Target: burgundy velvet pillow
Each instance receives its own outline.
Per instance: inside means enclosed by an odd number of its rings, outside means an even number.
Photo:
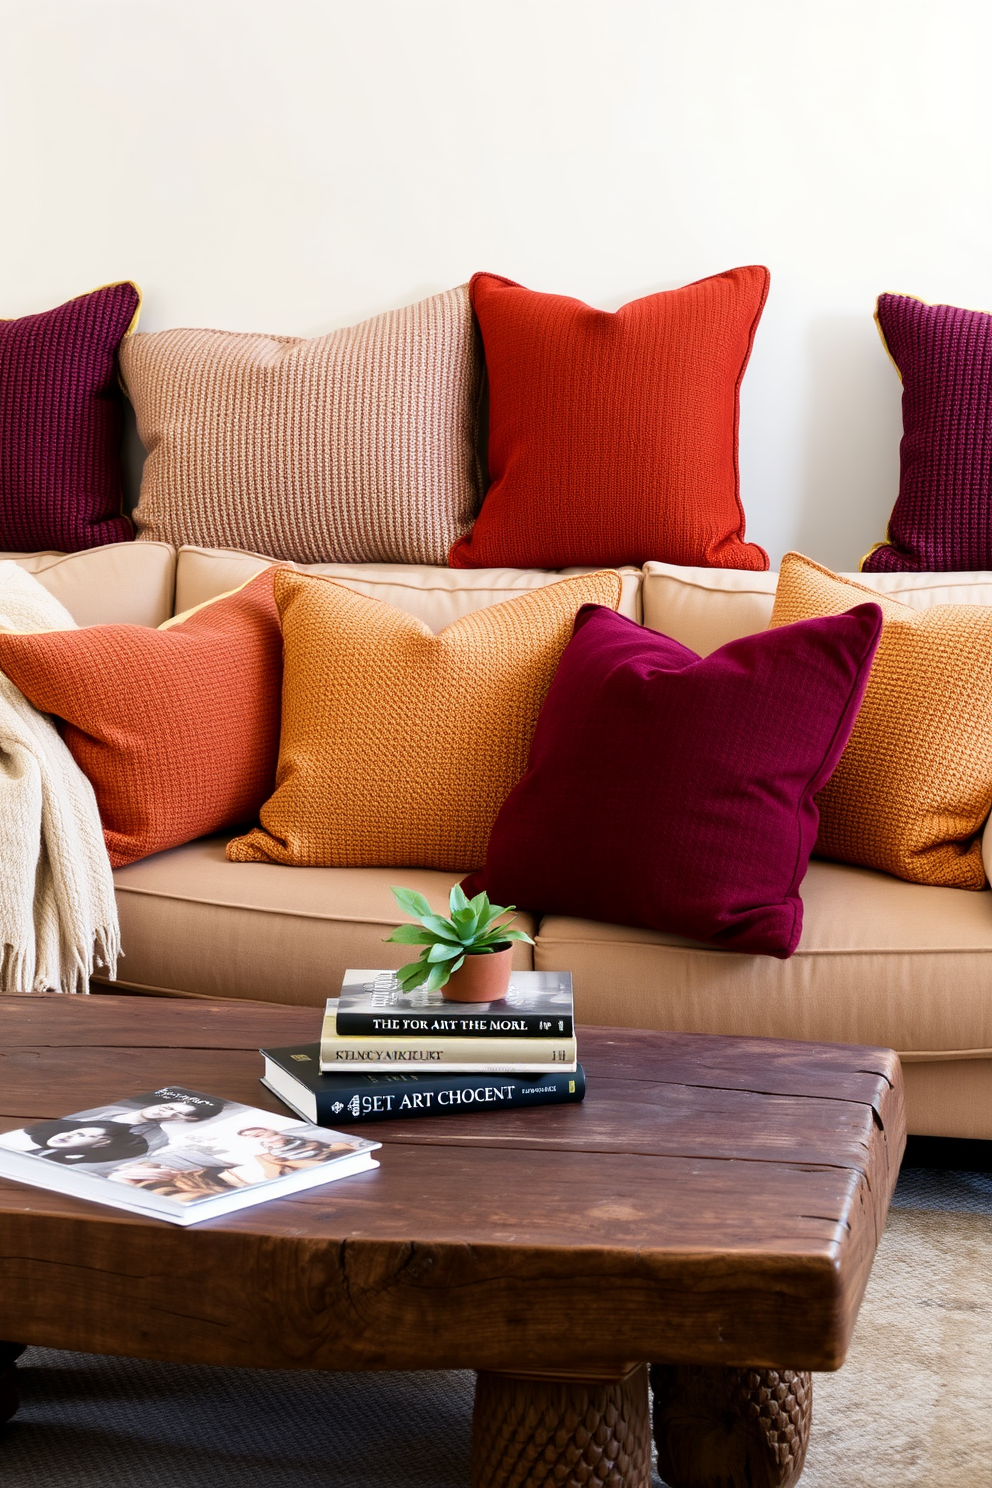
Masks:
[[[877,301],[876,320],[884,342],[903,382],[903,429],[899,493],[889,521],[885,542],[876,546],[861,564],[866,572],[983,570],[992,568],[992,315],[945,305],[932,305],[908,296],[882,294]]]
[[[47,312],[0,322],[0,551],[77,550],[134,538],[132,523],[122,512],[123,491],[120,458],[123,395],[118,384],[117,353],[121,340],[137,320],[141,294],[133,283],[123,281],[94,291]]]
[[[738,951],[788,957],[796,949],[802,926],[801,884],[817,834],[818,813],[814,798],[840,759],[859,708],[883,625],[880,607],[868,602],[838,616],[803,621],[731,642],[703,660],[679,643],[598,606],[583,606],[538,720],[527,773],[506,800],[491,833],[486,866],[463,882],[466,894],[485,890],[499,903],[670,932]]]

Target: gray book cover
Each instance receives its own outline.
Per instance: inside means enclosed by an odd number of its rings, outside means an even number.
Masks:
[[[413,1036],[568,1038],[574,1036],[571,976],[570,972],[512,971],[507,997],[499,1002],[457,1003],[445,999],[440,990],[427,992],[421,987],[404,994],[393,970],[347,969],[337,1006],[337,1034],[347,1036],[392,1035]]]

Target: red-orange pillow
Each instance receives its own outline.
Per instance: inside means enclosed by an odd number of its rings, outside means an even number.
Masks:
[[[37,708],[63,719],[65,742],[94,787],[110,861],[114,868],[200,836],[254,819],[273,790],[279,743],[282,639],[273,590],[274,569],[268,569],[237,590],[154,629],[133,625],[100,625],[77,630],[23,634],[0,631],[0,667]]]
[[[639,565],[653,559],[679,564],[762,570],[769,566],[763,549],[745,542],[737,459],[739,389],[769,285],[768,269],[751,265],[629,303],[611,314],[563,296],[532,292],[501,276],[480,272],[469,286],[484,345],[490,394],[488,465],[492,482],[472,532],[454,543],[448,558],[452,567],[542,567]]]

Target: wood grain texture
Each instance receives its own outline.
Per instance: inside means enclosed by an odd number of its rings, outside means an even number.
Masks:
[[[658,1470],[669,1488],[791,1488],[801,1477],[808,1445],[812,1405],[812,1380],[809,1372],[786,1370],[743,1371],[695,1367],[655,1365],[651,1370],[654,1432],[658,1450]]]
[[[0,1294],[7,1335],[53,1346],[202,1362],[353,1369],[470,1368],[491,1371],[621,1369],[630,1361],[748,1367],[836,1368],[844,1357],[898,1170],[905,1136],[899,1065],[890,1050],[584,1028],[579,1034],[589,1093],[581,1106],[385,1123],[355,1129],[383,1141],[380,1170],[185,1230],[10,1183],[0,1183]],[[85,999],[0,997],[0,1124],[5,1129],[174,1081],[273,1110],[284,1109],[259,1083],[258,1047],[314,1040],[320,1015],[313,1009],[102,996]]]
[[[537,1380],[483,1372],[477,1378],[473,1424],[471,1471],[472,1488],[594,1488],[650,1488],[651,1453],[647,1369],[642,1365],[621,1380],[605,1382]]]

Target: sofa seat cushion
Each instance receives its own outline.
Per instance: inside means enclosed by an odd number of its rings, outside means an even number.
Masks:
[[[536,969],[572,971],[578,1021],[593,1024],[893,1046],[905,1057],[921,1059],[992,1056],[992,894],[912,884],[870,870],[813,859],[801,889],[805,924],[798,948],[790,961],[723,951],[668,934],[555,916],[543,918],[534,954]]]
[[[327,996],[337,993],[346,967],[397,967],[410,960],[410,947],[382,942],[400,918],[389,888],[394,883],[421,891],[438,911],[447,912],[448,894],[460,875],[419,869],[351,869],[295,868],[267,863],[231,863],[225,857],[228,834],[199,840],[128,866],[114,873],[124,949],[117,986],[159,993],[239,998],[322,1007]],[[518,942],[514,947],[514,965],[523,970],[532,967],[532,947]],[[516,924],[533,936],[537,928],[531,916],[519,915]]]

